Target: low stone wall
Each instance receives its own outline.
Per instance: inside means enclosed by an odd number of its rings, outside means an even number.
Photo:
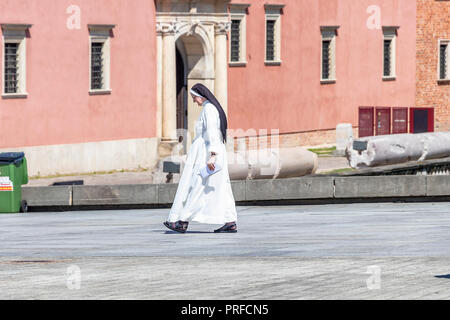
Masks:
[[[236,202],[254,202],[272,200],[336,200],[355,199],[362,200],[399,198],[397,199],[446,197],[450,196],[450,176],[403,176],[330,177],[320,177],[316,176],[295,178],[277,179],[266,179],[235,181],[230,181]],[[23,187],[23,199],[27,200],[29,207],[49,207],[56,206],[65,207],[133,205],[170,205],[173,201],[179,184],[172,184],[111,185],[105,186],[63,186],[41,187]]]

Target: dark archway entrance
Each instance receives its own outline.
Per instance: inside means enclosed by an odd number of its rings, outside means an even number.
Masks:
[[[187,118],[186,97],[186,91],[187,87],[186,82],[185,68],[183,59],[178,49],[176,49],[176,68],[177,72],[176,76],[177,104],[177,129],[187,129]]]

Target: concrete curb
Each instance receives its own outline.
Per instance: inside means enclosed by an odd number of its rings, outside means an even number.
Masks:
[[[370,176],[362,177],[358,176],[338,177],[308,177],[277,179],[267,179],[231,181],[231,185],[236,202],[243,203],[247,202],[257,204],[258,202],[308,200],[317,202],[342,200],[343,201],[377,201],[414,198],[432,201],[444,197],[450,197],[450,176],[418,176],[407,175],[403,176]],[[80,186],[22,187],[23,199],[27,200],[29,207],[42,208],[60,207],[64,208],[93,206],[98,208],[120,206],[169,206],[173,201],[179,184],[173,183],[171,184],[152,184]]]
[[[335,187],[334,198],[357,198],[380,197],[408,197],[427,196],[427,176],[374,176],[372,177],[335,177],[334,179]]]
[[[73,186],[49,186],[47,187],[22,187],[22,199],[27,201],[29,207],[50,206],[72,206]]]

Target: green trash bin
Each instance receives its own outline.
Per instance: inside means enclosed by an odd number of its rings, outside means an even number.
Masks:
[[[27,205],[26,201],[22,201],[22,185],[28,183],[28,179],[27,162],[23,152],[9,152],[7,153],[0,153],[0,213],[8,213],[27,212]]]

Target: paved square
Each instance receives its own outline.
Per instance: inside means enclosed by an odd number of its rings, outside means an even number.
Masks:
[[[166,229],[162,224],[168,213],[168,209],[10,214],[0,215],[0,299],[438,299],[450,299],[450,203],[390,203],[288,206],[238,206],[238,234],[216,234],[212,232],[216,225],[191,224],[186,234],[178,234]]]

